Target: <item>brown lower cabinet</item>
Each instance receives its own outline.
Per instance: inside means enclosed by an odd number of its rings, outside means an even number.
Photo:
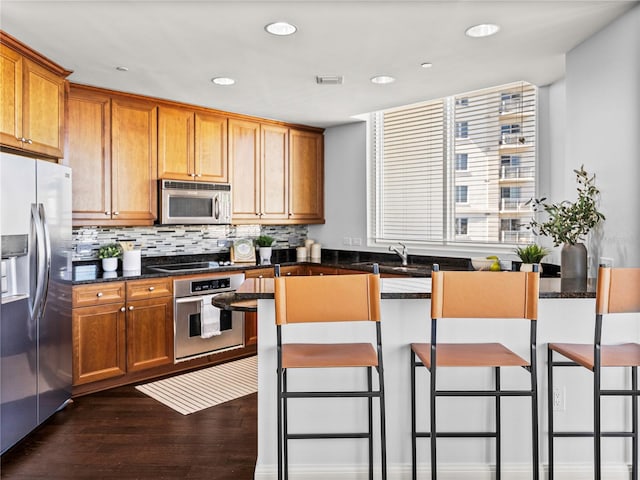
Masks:
[[[171,277],[161,279],[124,282],[112,282],[77,286],[73,288],[73,385],[80,385],[125,375],[129,373],[173,363],[173,302]]]

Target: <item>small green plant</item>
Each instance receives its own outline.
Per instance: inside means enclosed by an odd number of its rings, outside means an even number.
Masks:
[[[119,244],[114,243],[106,245],[100,247],[98,254],[99,259],[119,257],[122,252],[122,250]]]
[[[515,252],[522,261],[524,263],[539,263],[544,257],[550,253],[549,250],[536,244],[531,244],[523,247],[519,247],[515,249]]]
[[[527,204],[531,204],[534,212],[543,211],[547,214],[548,219],[542,223],[533,218],[527,227],[537,235],[549,236],[553,241],[555,246],[566,244],[574,245],[582,241],[583,237],[588,234],[590,230],[598,225],[601,221],[605,219],[604,215],[597,210],[597,205],[600,193],[595,184],[595,175],[589,176],[582,165],[579,170],[575,170],[578,196],[576,202],[563,201],[559,203],[547,203],[545,198],[528,200]]]
[[[255,239],[255,245],[259,247],[268,247],[272,246],[275,242],[274,238],[271,237],[267,235],[261,235]]]

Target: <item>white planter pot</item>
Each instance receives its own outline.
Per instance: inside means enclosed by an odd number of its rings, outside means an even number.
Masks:
[[[259,251],[260,263],[262,265],[270,265],[271,263],[272,247],[259,247]]]
[[[117,270],[118,263],[118,259],[117,257],[113,257],[111,258],[106,258],[102,259],[102,267],[103,271],[108,272],[112,272]]]
[[[533,265],[535,264],[527,263],[522,263],[520,266],[520,271],[523,272],[532,272],[533,270]],[[543,270],[543,269],[541,264],[537,264],[538,266],[538,271],[541,275]]]

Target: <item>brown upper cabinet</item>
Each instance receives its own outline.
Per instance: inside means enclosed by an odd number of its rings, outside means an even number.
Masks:
[[[324,169],[323,134],[291,128],[289,132],[289,216],[291,223],[324,223]]]
[[[229,164],[233,198],[233,223],[283,224],[298,223],[324,223],[323,200],[323,133],[295,129],[280,125],[263,123],[233,118],[229,120]]]
[[[0,31],[0,69],[1,73],[0,90],[0,145],[54,158],[63,157],[64,134],[66,78],[71,72],[50,61],[9,35]]]
[[[228,183],[227,156],[227,117],[204,111],[196,111],[189,109],[164,105],[160,105],[158,113],[158,177],[165,179],[205,181]]]
[[[63,162],[74,169],[73,196],[73,225],[152,225],[157,214],[157,107],[154,102],[112,94],[104,90],[72,85],[70,89],[68,105],[68,136],[67,153]]]

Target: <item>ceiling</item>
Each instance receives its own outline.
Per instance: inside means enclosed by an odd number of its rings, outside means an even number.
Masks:
[[[564,54],[640,1],[523,0],[483,1],[348,1],[309,0],[303,1],[170,1],[78,1],[57,1],[1,0],[0,28],[74,73],[68,78],[73,82],[141,94],[287,122],[326,127],[352,122],[354,115],[520,80],[543,86],[564,77]],[[493,37],[474,39],[464,36],[465,28],[478,23],[497,23],[502,29]],[[298,32],[288,37],[275,37],[264,31],[265,24],[282,19],[298,26]],[[315,75],[343,75],[343,85],[317,85]],[[393,75],[397,81],[387,85],[372,84],[369,78],[380,74]],[[210,82],[216,76],[234,77],[236,85],[223,87]],[[421,68],[422,62],[432,62],[433,68]],[[117,65],[129,68],[126,72],[116,70]]]

